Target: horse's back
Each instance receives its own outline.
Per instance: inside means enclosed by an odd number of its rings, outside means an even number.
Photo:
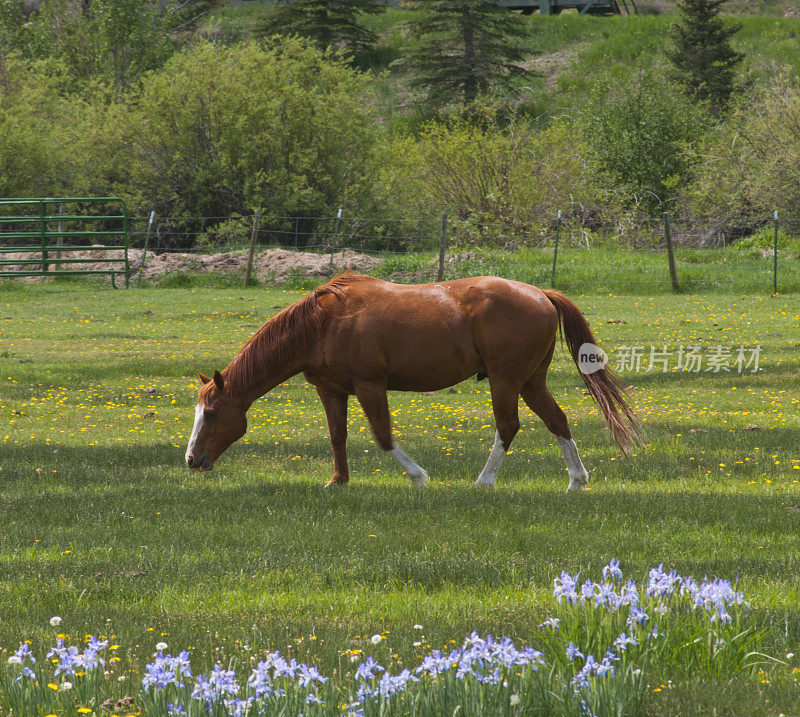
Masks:
[[[418,285],[396,284],[369,277],[351,276],[342,288],[342,296],[330,303],[335,315],[328,328],[324,348],[325,360],[357,376],[359,371],[369,375],[386,374],[389,387],[402,390],[432,390],[454,384],[478,373],[492,373],[493,366],[514,367],[515,371],[530,374],[541,362],[554,342],[558,318],[554,307],[541,290],[532,286],[495,277],[481,277]]]

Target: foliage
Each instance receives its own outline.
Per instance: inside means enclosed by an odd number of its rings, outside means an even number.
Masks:
[[[670,208],[680,189],[688,182],[694,161],[689,151],[707,129],[708,121],[702,109],[691,104],[668,84],[651,75],[642,75],[627,86],[608,91],[598,90],[583,113],[584,135],[598,160],[626,201],[652,212]]]
[[[800,203],[800,84],[793,78],[779,77],[773,84],[752,93],[738,103],[727,126],[721,131],[706,138],[701,154],[703,158],[694,181],[687,191],[686,202],[709,214],[738,217],[745,216],[768,217],[777,209],[781,217],[796,219]]]
[[[521,64],[528,54],[522,47],[522,41],[528,36],[528,25],[519,21],[519,16],[500,5],[482,0],[412,0],[406,4],[412,9],[425,11],[420,16],[407,22],[407,30],[410,41],[405,57],[398,61],[410,74],[409,84],[413,87],[425,91],[427,103],[439,105],[460,101],[470,103],[489,91],[508,86],[512,80],[532,75]]]
[[[282,216],[330,214],[340,207],[350,208],[368,200],[377,132],[366,100],[368,93],[365,78],[295,39],[288,39],[271,48],[253,42],[225,49],[204,41],[172,57],[163,69],[144,78],[142,95],[132,108],[126,130],[136,141],[131,143],[130,191],[137,205],[163,214],[222,218],[234,213],[249,214],[260,207]]]
[[[378,4],[372,0],[284,0],[274,6],[269,13],[259,24],[255,31],[257,35],[269,36],[273,34],[296,35],[310,41],[321,50],[332,48],[345,53],[358,53],[368,49],[373,45],[377,38],[375,33],[362,25],[358,20],[365,14],[375,14],[385,10],[385,6]]]
[[[101,101],[88,101],[67,92],[71,81],[68,71],[62,62],[55,60],[24,61],[19,56],[11,55],[4,58],[0,55],[0,196],[46,196],[95,194],[102,196],[109,194],[115,180],[115,165],[114,140],[116,107]]]
[[[80,84],[100,80],[110,83],[122,94],[147,71],[161,65],[173,51],[177,34],[194,24],[198,18],[220,2],[213,0],[44,0],[39,10],[32,15],[29,22],[20,25],[20,12],[14,0],[2,0],[0,7],[0,37],[11,32],[8,28],[18,27],[10,37],[12,47],[29,57],[55,57],[63,61],[74,79]]]
[[[740,24],[727,24],[719,15],[721,7],[728,0],[679,0],[678,6],[683,24],[674,24],[671,35],[674,46],[666,52],[673,66],[673,76],[684,88],[686,92],[694,101],[707,102],[715,115],[721,114],[728,106],[731,96],[737,89],[737,67],[744,58],[743,54],[732,49],[731,39],[741,28]]]
[[[468,117],[460,116],[444,122],[432,122],[425,126],[418,137],[400,137],[393,143],[391,159],[385,172],[386,190],[398,211],[407,212],[421,204],[448,211],[455,223],[456,242],[506,243],[510,238],[520,241],[539,240],[544,228],[554,221],[555,209],[574,210],[578,216],[598,200],[593,181],[595,168],[587,158],[586,145],[575,141],[573,124],[566,120],[556,122],[544,131],[523,117],[514,114],[506,124],[491,105],[473,106],[474,115]]]

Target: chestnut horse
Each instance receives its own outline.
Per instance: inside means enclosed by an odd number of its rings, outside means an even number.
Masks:
[[[325,410],[334,454],[334,473],[327,485],[345,484],[349,479],[346,449],[348,395],[357,396],[379,445],[401,465],[416,486],[425,486],[429,475],[393,441],[386,390],[433,391],[449,387],[473,376],[489,379],[496,428],[494,445],[475,485],[491,486],[519,428],[518,405],[520,396],[558,439],[569,475],[569,491],[586,487],[589,479],[570,433],[567,418],[549,392],[544,380],[554,352],[559,323],[574,361],[578,362],[578,350],[585,344],[595,344],[590,328],[577,306],[558,292],[495,277],[480,277],[420,285],[399,285],[349,272],[325,284],[266,322],[223,371],[215,371],[212,379],[199,374],[201,380],[193,430],[184,459],[191,470],[210,471],[220,455],[246,432],[246,412],[255,400],[300,371],[315,386]],[[638,436],[636,420],[623,397],[617,380],[606,367],[581,375],[623,453]]]

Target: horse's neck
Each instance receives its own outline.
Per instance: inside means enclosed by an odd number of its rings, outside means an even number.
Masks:
[[[249,404],[281,383],[303,370],[304,360],[312,346],[318,339],[318,326],[300,307],[294,316],[278,316],[266,323],[248,342],[222,373],[233,394],[240,396]]]

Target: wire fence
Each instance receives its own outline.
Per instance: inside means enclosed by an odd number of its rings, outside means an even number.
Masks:
[[[763,293],[800,292],[800,217],[757,216],[729,217],[698,217],[595,214],[568,210],[529,222],[510,222],[453,215],[401,217],[289,216],[161,217],[154,214],[130,217],[130,240],[133,273],[146,266],[137,279],[153,280],[158,272],[222,271],[245,273],[245,255],[251,250],[255,255],[254,275],[262,281],[322,279],[350,265],[363,272],[401,282],[417,282],[484,274],[498,275],[538,285],[572,289],[648,292],[713,290]],[[287,252],[297,259],[280,273],[271,266],[280,259],[285,265]],[[66,232],[75,229],[68,220],[63,222]],[[219,263],[209,258],[222,256],[227,258]]]
[[[487,221],[483,223],[445,216],[404,218],[368,217],[260,217],[257,225],[254,216],[156,219],[147,238],[147,218],[133,218],[131,244],[157,254],[175,252],[199,254],[247,252],[251,242],[256,252],[272,249],[337,257],[346,248],[380,261],[368,269],[369,273],[403,282],[450,279],[479,274],[494,274],[544,286],[642,291],[741,290],[755,292],[800,292],[800,218],[769,216],[728,217],[634,216],[614,217],[613,231],[603,231],[608,221],[580,219],[555,211],[551,223],[531,222],[522,228],[517,221],[513,229]],[[329,261],[331,272],[341,268],[342,261]],[[670,272],[670,253],[675,271]]]

